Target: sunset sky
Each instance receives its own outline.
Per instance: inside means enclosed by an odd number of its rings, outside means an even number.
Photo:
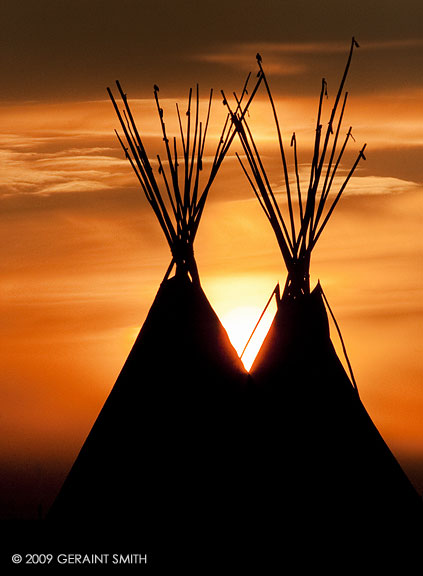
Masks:
[[[361,47],[355,52],[347,85],[349,96],[344,127],[352,125],[354,138],[343,167],[347,171],[359,149],[367,142],[366,162],[361,163],[312,258],[312,282],[321,281],[342,330],[364,406],[419,491],[423,494],[423,341],[422,337],[423,169],[423,6],[421,0],[367,1],[204,0],[200,1],[23,0],[3,3],[0,13],[2,27],[0,113],[0,444],[0,516],[36,516],[39,504],[46,511],[76,456],[116,378],[151,305],[171,258],[166,242],[114,135],[118,123],[105,89],[119,79],[133,104],[138,126],[154,156],[162,145],[153,96],[153,84],[158,84],[168,126],[176,128],[175,101],[184,109],[189,88],[199,82],[204,112],[210,87],[215,91],[208,145],[212,154],[225,114],[219,89],[239,92],[249,71],[257,72],[255,54],[260,52],[275,95],[285,142],[296,131],[302,178],[307,179],[321,78],[327,78],[329,97],[324,110],[328,115],[354,34]],[[242,347],[276,283],[285,281],[284,264],[273,234],[234,156],[242,148],[236,140],[210,193],[194,247],[203,288],[236,346]],[[276,189],[281,179],[273,124],[263,93],[251,105],[250,119]]]

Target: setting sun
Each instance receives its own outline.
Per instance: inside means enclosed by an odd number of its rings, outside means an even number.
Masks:
[[[224,315],[221,320],[223,325],[227,331],[231,341],[238,354],[242,355],[241,359],[246,369],[249,370],[271,325],[275,312],[276,304],[272,301],[259,323],[250,341],[248,341],[263,311],[258,306],[241,306],[234,308]]]

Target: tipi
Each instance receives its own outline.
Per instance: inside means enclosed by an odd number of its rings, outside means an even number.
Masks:
[[[172,259],[150,311],[118,378],[87,438],[49,514],[50,520],[104,533],[123,534],[126,543],[129,531],[135,534],[138,542],[147,548],[166,541],[161,554],[168,551],[170,542],[192,541],[195,535],[206,538],[218,518],[229,524],[236,518],[241,507],[242,441],[240,425],[249,377],[201,286],[193,251],[193,244],[209,190],[228,149],[236,133],[229,117],[223,129],[204,184],[201,177],[206,168],[204,153],[212,101],[211,91],[204,125],[200,120],[200,100],[198,86],[195,95],[190,90],[186,115],[186,131],[177,105],[180,139],[169,139],[156,85],[154,93],[164,144],[166,158],[157,157],[156,166],[149,158],[126,96],[117,81],[124,108],[121,112],[112,91],[108,90],[124,134],[119,141],[159,222],[172,253]],[[248,98],[245,86],[239,105]],[[244,106],[244,114],[253,98],[253,92]]]
[[[323,79],[319,102],[310,178],[306,196],[301,188],[295,134],[291,140],[295,170],[291,181],[276,109],[262,64],[261,55],[257,55],[259,79],[265,87],[273,112],[282,163],[286,205],[277,200],[249,125],[248,117],[237,111],[231,113],[243,147],[244,158],[239,157],[243,169],[276,236],[288,273],[282,297],[276,289],[277,310],[274,320],[250,371],[255,384],[254,414],[260,413],[256,420],[256,468],[262,471],[256,486],[262,485],[264,495],[262,525],[278,525],[280,529],[297,530],[301,538],[307,533],[320,542],[333,543],[333,537],[341,534],[344,541],[353,534],[356,545],[367,531],[376,537],[380,532],[390,537],[412,533],[423,518],[420,498],[376,428],[361,401],[352,371],[348,375],[336,353],[330,338],[326,299],[320,284],[310,291],[309,269],[312,252],[360,160],[365,158],[363,145],[346,177],[340,180],[337,173],[348,142],[352,136],[350,127],[342,143],[340,135],[347,95],[342,96],[354,49],[358,45],[353,38],[346,66],[325,131],[322,126],[322,109],[327,87]]]

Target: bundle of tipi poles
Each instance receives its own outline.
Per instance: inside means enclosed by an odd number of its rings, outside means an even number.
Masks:
[[[239,104],[232,111],[224,94],[223,97],[240,138],[244,153],[244,159],[237,155],[243,170],[256,196],[274,231],[288,270],[288,277],[285,292],[290,285],[293,293],[307,293],[309,289],[309,267],[311,253],[340,199],[360,160],[365,159],[364,152],[366,145],[363,146],[347,175],[338,189],[329,199],[339,167],[349,140],[353,138],[351,126],[340,145],[340,133],[348,95],[347,91],[341,100],[354,49],[358,44],[353,37],[346,65],[333,106],[328,124],[325,132],[322,125],[322,111],[324,98],[327,94],[327,83],[323,78],[320,93],[310,177],[306,194],[301,190],[295,131],[290,139],[293,150],[295,178],[294,184],[291,183],[282,135],[274,101],[266,75],[263,68],[261,55],[257,54],[257,60],[259,68],[257,84],[263,82],[271,105],[276,128],[281,159],[288,216],[284,216],[277,200],[249,125],[247,116]],[[298,202],[297,217],[294,211],[294,195]],[[245,158],[249,168],[245,164]]]
[[[171,140],[168,135],[164,118],[164,112],[159,100],[159,88],[154,85],[154,94],[165,150],[165,160],[158,154],[156,168],[152,165],[134,119],[127,96],[117,80],[116,85],[123,103],[123,110],[121,111],[111,90],[107,89],[120,122],[124,138],[115,131],[120,144],[136,175],[147,200],[152,207],[168,242],[173,257],[165,278],[169,276],[174,264],[180,265],[187,257],[192,265],[189,271],[198,279],[193,258],[189,258],[190,254],[209,190],[236,134],[236,128],[229,113],[224,124],[205,184],[200,184],[200,174],[203,170],[205,145],[211,110],[213,95],[212,90],[209,96],[205,123],[200,121],[200,100],[198,84],[194,98],[192,88],[189,93],[186,115],[186,126],[184,130],[179,106],[176,104],[180,142],[175,135]],[[248,75],[234,114],[242,121],[257,90],[260,83],[259,81],[247,101],[247,92]]]

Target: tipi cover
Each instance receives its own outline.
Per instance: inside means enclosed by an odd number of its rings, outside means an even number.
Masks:
[[[319,101],[315,140],[308,188],[305,194],[301,182],[295,132],[291,138],[294,172],[291,176],[275,106],[260,55],[257,54],[259,82],[264,85],[273,111],[282,165],[282,178],[272,180],[268,174],[249,125],[249,118],[238,111],[232,113],[244,152],[240,163],[276,236],[288,273],[282,296],[275,290],[278,309],[272,325],[250,371],[255,387],[254,411],[256,415],[255,456],[258,470],[257,485],[263,487],[263,506],[258,512],[258,521],[265,526],[278,525],[280,537],[287,526],[306,542],[328,540],[341,536],[357,538],[385,536],[389,541],[421,534],[423,524],[422,501],[376,428],[361,401],[352,371],[348,375],[336,353],[330,337],[325,295],[319,283],[311,292],[309,275],[311,254],[360,160],[365,159],[363,145],[347,175],[340,179],[338,169],[352,135],[351,127],[342,141],[341,130],[348,94],[343,92],[353,53],[358,44],[353,37],[346,67],[325,129],[322,119],[323,104],[327,93],[327,84],[323,78]],[[285,189],[283,202],[273,188],[282,180]]]
[[[160,555],[168,551],[171,543],[209,538],[217,522],[228,527],[239,520],[239,514],[244,505],[242,475],[246,460],[241,421],[244,416],[248,376],[223,327],[207,299],[201,286],[194,257],[193,244],[208,191],[235,134],[231,121],[225,124],[205,185],[200,186],[203,155],[212,99],[211,93],[204,126],[199,119],[199,93],[189,95],[186,117],[187,129],[184,133],[178,107],[182,147],[177,156],[177,141],[168,138],[156,85],[154,91],[167,159],[158,158],[158,168],[154,168],[148,157],[125,94],[117,83],[125,107],[122,113],[109,89],[124,135],[119,140],[158,219],[172,252],[172,261],[144,324],[114,386],[84,444],[49,514],[50,522],[74,527],[90,534],[113,535],[112,544],[120,535],[126,544],[130,533],[147,549],[162,545]],[[244,88],[240,102],[247,96]]]

